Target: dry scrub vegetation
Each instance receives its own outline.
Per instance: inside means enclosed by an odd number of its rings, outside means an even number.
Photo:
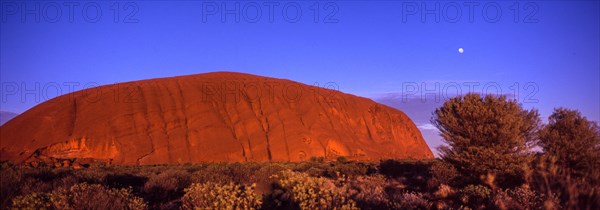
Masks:
[[[583,179],[562,175],[554,169],[540,168],[534,173],[527,173],[526,182],[514,187],[502,188],[492,174],[479,184],[464,179],[452,165],[439,160],[425,161],[403,160],[386,160],[377,163],[326,161],[315,161],[299,163],[213,163],[189,165],[115,166],[79,169],[59,168],[24,168],[4,163],[1,170],[2,180],[2,209],[481,209],[486,208],[509,209],[598,209],[598,185],[590,185]]]
[[[577,111],[559,108],[549,117],[547,125],[542,124],[536,110],[525,110],[518,104],[503,97],[468,94],[448,101],[434,113],[432,121],[438,127],[447,146],[441,148],[441,158],[427,161],[405,160],[384,160],[377,162],[359,162],[340,157],[336,160],[329,161],[316,157],[306,162],[293,163],[281,162],[257,163],[217,163],[140,166],[96,166],[80,169],[45,166],[34,168],[2,163],[0,167],[1,182],[0,201],[1,209],[572,209],[600,209],[600,132],[597,124],[588,120]]]

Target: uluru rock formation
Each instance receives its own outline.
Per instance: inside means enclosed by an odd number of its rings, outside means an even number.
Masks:
[[[92,88],[61,96],[43,103],[25,112],[0,127],[0,159],[21,162],[47,158],[58,159],[85,159],[106,160],[116,164],[152,164],[227,161],[302,161],[314,156],[330,158],[344,156],[359,160],[376,160],[384,158],[403,158],[426,159],[434,157],[414,123],[402,112],[370,100],[336,91],[285,80],[232,72],[217,72],[202,74],[122,83]]]

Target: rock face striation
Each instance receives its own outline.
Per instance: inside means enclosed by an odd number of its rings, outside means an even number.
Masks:
[[[332,90],[285,80],[231,72],[210,73],[123,83],[87,89],[58,97],[36,106],[0,127],[0,159],[21,163],[45,159],[64,160],[89,159],[110,161],[114,164],[152,164],[239,161],[302,161],[314,156],[330,158],[341,156],[359,160],[376,160],[384,158],[403,158],[426,159],[434,157],[414,123],[402,112],[367,99]]]

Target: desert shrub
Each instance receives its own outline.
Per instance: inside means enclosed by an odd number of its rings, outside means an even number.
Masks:
[[[481,183],[479,177],[483,175],[494,174],[498,176],[497,181],[504,186],[520,185],[523,181],[522,173],[526,170],[531,158],[529,150],[535,139],[535,135],[539,126],[539,113],[535,110],[526,110],[515,100],[509,100],[504,96],[489,95],[482,97],[478,94],[471,93],[466,95],[453,98],[447,101],[439,108],[434,111],[432,122],[440,131],[443,141],[448,145],[440,147],[442,159],[454,165],[459,172],[476,183]]]
[[[0,170],[5,170],[10,168],[14,168],[15,167],[14,164],[8,161],[0,161]]]
[[[95,184],[91,185],[83,183],[75,185],[68,189],[64,188],[58,189],[49,193],[33,193],[23,196],[16,197],[12,202],[12,207],[18,209],[82,209],[91,210],[96,209],[100,210],[109,209],[146,209],[147,207],[144,201],[140,198],[133,195],[131,188],[115,189],[107,188],[101,185]]]
[[[107,171],[101,168],[86,168],[88,169],[76,170],[72,173],[76,178],[82,182],[84,182],[92,184],[103,184],[105,180],[107,175]]]
[[[289,168],[285,165],[278,163],[264,163],[262,167],[255,171],[254,176],[254,181],[257,183],[265,183],[273,181],[270,177],[275,174],[277,174],[284,170],[288,169]]]
[[[280,185],[285,189],[291,191],[292,198],[295,203],[297,203],[300,209],[356,209],[356,203],[349,196],[349,186],[342,184],[338,187],[332,180],[320,177],[309,177],[306,173],[294,172],[290,170],[284,170],[279,175],[275,175],[278,180]]]
[[[423,176],[428,174],[428,165],[420,161],[412,160],[398,160],[388,159],[380,161],[379,166],[379,173],[384,175],[388,177],[406,177],[419,176]]]
[[[255,183],[255,175],[256,171],[260,169],[261,166],[257,163],[253,163],[251,162],[249,163],[230,163],[229,166],[229,173],[232,178],[230,181],[241,184],[248,185]]]
[[[51,187],[51,189],[68,188],[69,188],[81,182],[80,181],[77,177],[76,177],[72,175],[67,175],[60,178],[54,180],[50,183]]]
[[[453,188],[447,185],[443,184],[441,184],[438,189],[438,190],[433,194],[439,198],[446,198],[451,196],[455,193]]]
[[[192,175],[192,183],[202,183],[211,182],[224,184],[230,182],[230,178],[228,173],[225,173],[226,168],[223,164],[219,163],[215,163],[215,165],[208,165],[207,167],[194,172]]]
[[[270,193],[263,193],[263,198],[262,209],[298,209],[298,206],[294,202],[292,198],[292,191],[283,188],[280,184],[276,182],[272,183]],[[272,176],[273,180],[277,176]]]
[[[374,164],[361,162],[338,161],[332,162],[322,162],[318,160],[304,162],[288,164],[287,168],[296,171],[301,172],[305,172],[314,177],[322,177],[322,176],[335,179],[339,176],[345,176],[350,177],[366,175],[376,173],[376,168]]]
[[[57,209],[116,209],[146,209],[147,205],[141,197],[134,196],[131,188],[123,188],[119,189],[109,188],[96,184],[90,184],[82,183],[71,187],[70,189],[60,189],[53,192],[52,195],[53,206]]]
[[[470,206],[478,207],[480,206],[484,206],[488,204],[492,191],[489,187],[481,185],[468,185],[459,191],[461,196],[460,198],[462,202],[469,205]]]
[[[0,206],[5,207],[10,205],[11,201],[14,197],[18,196],[21,188],[22,182],[22,170],[18,169],[11,165],[3,164],[0,173]]]
[[[288,168],[286,165],[279,163],[264,163],[262,167],[256,171],[253,179],[256,184],[255,191],[259,194],[263,194],[263,210],[267,205],[266,209],[272,209],[283,205],[282,200],[289,200],[286,197],[285,192],[278,188],[274,187],[276,184],[276,180],[272,176],[273,174],[277,174],[284,170]]]
[[[41,168],[22,168],[23,172],[22,174],[19,193],[22,195],[26,195],[30,194],[35,193],[49,192],[53,190],[53,183],[65,176],[67,172],[49,168],[43,167]]]
[[[310,161],[297,163],[290,166],[290,169],[293,171],[304,172],[308,173],[312,176],[318,177],[327,175],[327,171],[326,168],[329,167],[327,163],[314,160],[315,161]]]
[[[544,204],[546,200],[543,196],[536,192],[532,190],[526,185],[512,189],[498,190],[495,194],[493,200],[495,206],[501,209],[544,209]]]
[[[209,165],[205,168],[199,170],[193,173],[192,178],[192,182],[197,183],[213,182],[218,183],[225,184],[231,182],[239,184],[249,184],[254,183],[255,176],[255,172],[260,169],[260,165],[253,163],[215,163]]]
[[[453,165],[446,162],[440,161],[434,161],[429,169],[430,178],[427,182],[429,189],[434,189],[441,185],[445,185],[454,186],[461,183],[456,183],[456,182],[460,175],[456,169]]]
[[[70,187],[79,182],[77,178],[72,175],[72,171],[68,169],[53,169],[44,167],[40,168],[28,168],[16,166],[12,166],[4,165],[0,171],[0,206],[3,207],[9,206],[14,198],[19,195],[28,195],[32,194],[41,195],[44,193],[49,192],[55,189],[63,187]]]
[[[355,178],[350,181],[351,189],[349,193],[351,197],[355,200],[358,206],[362,209],[382,209],[387,208],[389,203],[389,199],[385,189],[387,185],[387,179],[382,175],[375,175],[371,176],[360,176]]]
[[[386,186],[385,190],[387,194],[391,196],[405,192],[409,190],[411,190],[406,186],[407,179],[403,177],[394,178],[390,178],[388,177],[387,179]]]
[[[304,173],[305,173],[312,177],[321,177],[328,176],[329,171],[325,168],[321,167],[311,167],[304,171]]]
[[[27,179],[30,178],[39,180],[43,182],[46,182],[51,181],[59,176],[59,174],[55,173],[54,173],[52,168],[45,167],[42,167],[38,168],[30,168],[24,169],[23,178]]]
[[[385,160],[380,162],[379,167],[379,173],[391,179],[397,180],[403,185],[402,189],[405,190],[417,191],[421,191],[425,189],[427,185],[427,179],[425,178],[429,176],[429,164],[421,161],[413,160]]]
[[[385,209],[476,209],[487,208],[510,209],[555,209],[559,208],[574,209],[598,209],[600,187],[593,185],[589,178],[570,175],[559,166],[539,154],[528,181],[528,187],[501,188],[494,184],[494,175],[482,177],[481,184],[464,182],[460,179],[461,175],[450,163],[443,161],[388,160],[377,163],[353,162],[342,163],[338,162],[262,163],[211,163],[188,165],[112,166],[108,168],[93,168],[76,170],[61,168],[23,168],[6,164],[0,165],[2,209],[12,208],[19,209],[129,209],[146,208],[145,199],[151,209],[206,208],[218,208],[210,205],[219,205],[234,197],[252,197],[236,203],[255,203],[252,208],[269,209],[331,209],[338,208]],[[210,195],[212,188],[232,189],[224,197],[216,194]],[[191,191],[190,180],[203,180],[203,186]],[[368,172],[378,167],[378,174]],[[230,208],[246,208],[237,204]],[[253,187],[244,183],[256,183]],[[429,187],[417,187],[424,183]],[[187,202],[187,207],[182,206]]]
[[[19,182],[17,187],[12,189],[15,191],[13,196],[16,195],[27,195],[33,193],[44,192],[48,192],[54,189],[52,185],[58,184],[62,178],[68,176],[69,171],[53,169],[45,167],[37,168],[28,168],[18,167],[13,170],[21,171],[17,174],[13,174],[20,176],[17,179]],[[3,181],[6,177],[2,177]]]
[[[430,209],[432,205],[431,204],[424,196],[422,193],[414,192],[404,192],[406,193],[401,193],[393,195],[391,200],[391,204],[390,204],[392,209]]]
[[[53,191],[54,189],[63,188],[69,188],[74,185],[79,183],[79,180],[73,176],[69,175],[58,178],[48,181],[43,181],[39,179],[30,177],[29,178],[25,178],[21,184],[20,189],[20,195],[26,195],[34,193],[45,193]]]
[[[12,201],[12,208],[15,209],[52,209],[53,207],[52,198],[52,194],[46,193],[32,193],[25,196],[19,196],[15,197]]]
[[[248,186],[240,185],[232,183],[222,184],[209,182],[205,183],[195,183],[185,190],[185,194],[182,200],[183,204],[182,208],[185,209],[256,209],[260,208],[262,201],[261,196],[254,193],[254,185]]]
[[[111,172],[105,176],[104,184],[109,187],[116,188],[122,188],[131,187],[137,191],[138,191],[143,188],[144,184],[148,181],[148,177],[131,174],[129,173],[131,172]]]
[[[334,179],[343,176],[347,177],[351,177],[362,176],[367,175],[368,169],[369,169],[367,165],[363,164],[355,163],[341,163],[337,162],[339,163],[333,163],[328,167],[324,170],[326,170],[326,176]]]
[[[347,157],[343,156],[339,156],[336,158],[336,162],[344,164],[349,162],[347,161],[349,161]]]
[[[321,156],[311,156],[309,159],[310,162],[323,163],[325,162],[325,158]]]
[[[186,188],[191,184],[191,175],[186,171],[170,169],[159,174],[150,176],[148,180],[144,185],[143,190],[144,196],[149,202],[154,203],[160,203],[174,199],[183,196],[184,190]]]
[[[600,185],[590,183],[594,183],[593,179],[582,177],[575,177],[561,169],[552,159],[547,159],[544,157],[540,157],[534,165],[535,169],[532,176],[531,186],[538,191],[545,195],[553,195],[546,198],[545,206],[559,206],[558,208],[563,207],[567,209],[600,209]],[[560,202],[554,202],[556,197]]]
[[[53,190],[51,185],[47,182],[43,182],[42,180],[35,178],[29,177],[25,177],[21,183],[20,190],[19,194],[23,195],[27,195],[33,193],[49,192],[49,191]]]
[[[207,165],[206,163],[200,164],[195,164],[187,163],[180,169],[188,171],[191,174],[199,170],[200,170],[204,169]]]

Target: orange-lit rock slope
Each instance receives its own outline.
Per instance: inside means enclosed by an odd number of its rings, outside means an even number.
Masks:
[[[287,80],[230,72],[210,73],[130,82],[98,87],[61,96],[38,105],[0,127],[0,159],[19,162],[41,159],[86,159],[109,160],[115,164],[149,164],[227,161],[302,161],[314,156],[334,157],[343,156],[360,160],[376,160],[384,158],[404,158],[427,159],[434,157],[414,123],[402,112],[365,98]]]

